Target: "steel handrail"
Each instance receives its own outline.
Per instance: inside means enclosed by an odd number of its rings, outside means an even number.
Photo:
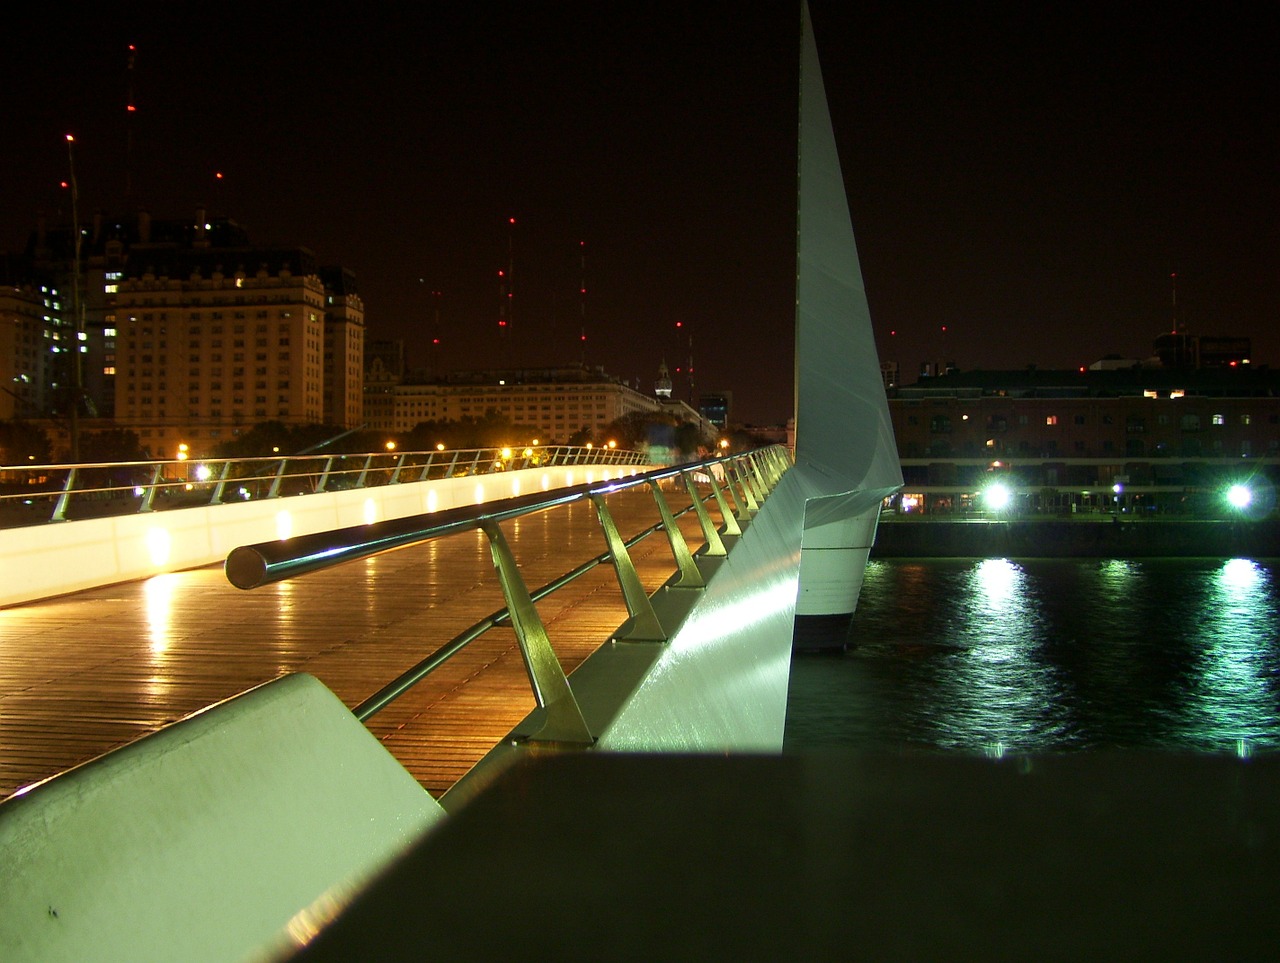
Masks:
[[[628,548],[658,531],[666,531],[680,577],[679,587],[699,592],[706,587],[701,577],[688,578],[692,557],[675,520],[689,511],[696,511],[706,540],[706,555],[724,554],[723,542],[704,507],[713,497],[719,505],[726,539],[738,536],[790,464],[786,453],[776,446],[739,455],[718,456],[693,463],[648,471],[628,478],[515,497],[480,505],[235,548],[225,562],[225,573],[234,586],[249,589],[447,535],[478,529],[488,536],[506,605],[470,626],[357,705],[352,712],[364,722],[491,628],[510,622],[515,631],[537,705],[546,711],[544,725],[529,740],[562,744],[588,744],[593,740],[533,603],[606,562],[612,562],[631,618],[612,637],[663,644],[669,635],[656,618],[649,596],[628,591],[628,585],[640,585]],[[610,548],[531,592],[526,589],[498,523],[584,500],[592,500]],[[651,488],[663,520],[624,540],[620,538],[604,501],[604,495],[645,485]],[[659,483],[677,476],[684,480],[692,501],[677,513],[670,510]],[[694,475],[700,472],[710,485],[711,493],[703,497],[694,489]],[[738,512],[734,517],[715,474],[718,467]]]
[[[598,494],[606,494],[728,462],[733,463],[743,456],[729,455],[694,463],[651,470],[625,479],[571,486],[548,493],[537,492],[464,507],[365,524],[238,547],[230,553],[223,567],[229,581],[238,588],[249,589],[428,540],[478,528],[486,521],[500,522],[561,506]]]

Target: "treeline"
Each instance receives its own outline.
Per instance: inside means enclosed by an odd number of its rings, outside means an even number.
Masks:
[[[541,437],[535,427],[516,424],[492,409],[480,417],[466,417],[457,420],[421,422],[408,432],[397,433],[364,429],[348,430],[331,424],[288,425],[278,421],[262,422],[233,438],[225,440],[206,453],[193,443],[195,457],[240,458],[319,453],[351,454],[386,450],[390,441],[397,450],[424,451],[442,445],[448,449],[522,447],[533,443],[607,446],[612,441],[618,448],[647,451],[657,449],[669,455],[692,458],[716,445],[700,436],[697,428],[664,413],[634,413],[614,421],[597,431],[581,429],[564,438]],[[56,452],[46,432],[34,423],[16,420],[0,422],[0,465],[47,464],[68,459],[66,452]],[[144,447],[137,433],[124,427],[81,432],[79,462],[148,461],[156,456]],[[759,440],[738,432],[729,437],[733,451],[753,447]]]

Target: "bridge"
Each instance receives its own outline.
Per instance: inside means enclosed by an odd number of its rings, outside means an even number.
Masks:
[[[76,709],[117,690],[126,722],[109,737],[120,747],[21,790],[0,804],[0,951],[5,959],[417,959],[424,956],[693,958],[1205,955],[1260,956],[1274,944],[1274,923],[1245,909],[1275,897],[1277,768],[1271,760],[1081,758],[992,762],[934,757],[790,757],[780,752],[791,651],[847,626],[883,499],[901,484],[808,11],[801,50],[796,447],[677,466],[632,465],[608,477],[541,480],[540,467],[497,473],[477,493],[475,477],[396,481],[364,516],[367,493],[356,489],[271,499],[143,513],[133,527],[193,518],[191,542],[218,545],[230,517],[246,525],[225,550],[225,571],[198,566],[3,610],[5,672],[63,687],[63,706],[36,697],[15,716],[51,733],[50,746],[77,742],[92,722]],[[466,502],[424,510],[430,492],[462,487]],[[49,566],[8,550],[6,577]],[[55,770],[100,748],[82,743],[65,758],[36,763]],[[141,539],[170,553],[188,541],[172,533]],[[123,640],[131,660],[102,659],[102,650]],[[106,521],[53,521],[71,535]],[[449,742],[420,725],[433,712]],[[23,552],[56,548],[48,534]]]

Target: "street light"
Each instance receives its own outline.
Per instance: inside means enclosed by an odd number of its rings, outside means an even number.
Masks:
[[[1002,483],[997,482],[986,487],[983,492],[983,499],[988,508],[994,511],[1001,511],[1008,507],[1012,496],[1009,488]]]
[[[1226,494],[1227,501],[1232,507],[1238,510],[1243,510],[1249,507],[1253,500],[1253,495],[1249,487],[1243,484],[1233,484],[1228,490]]]

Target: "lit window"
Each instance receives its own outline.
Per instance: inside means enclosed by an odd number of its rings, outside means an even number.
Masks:
[[[1056,426],[1058,423],[1058,416],[1054,415],[1048,415],[1045,419],[1045,424],[1048,426]]]
[[[1225,425],[1226,421],[1225,415],[1221,414],[1212,414],[1212,425],[1219,426]]]

